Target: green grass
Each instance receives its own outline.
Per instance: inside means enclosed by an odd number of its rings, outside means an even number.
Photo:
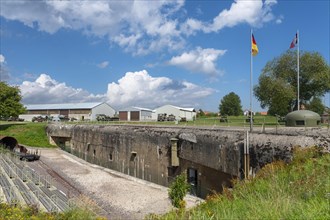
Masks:
[[[162,216],[152,215],[148,216],[147,219],[228,219],[330,219],[330,182],[329,178],[330,168],[330,154],[325,154],[321,156],[319,151],[315,148],[310,148],[306,150],[300,150],[296,149],[294,154],[295,159],[291,164],[287,165],[280,161],[269,164],[259,171],[256,178],[244,181],[237,181],[234,185],[233,190],[225,189],[223,193],[214,195],[207,198],[206,202],[190,210],[174,210],[167,214]]]
[[[11,136],[17,139],[18,143],[29,146],[40,147],[53,147],[53,146],[49,144],[46,132],[46,123],[3,123],[3,121],[0,125],[0,136]]]

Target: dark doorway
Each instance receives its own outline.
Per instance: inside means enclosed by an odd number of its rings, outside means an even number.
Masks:
[[[139,121],[140,119],[140,112],[138,111],[132,111],[130,112],[131,116],[131,121]]]
[[[197,195],[197,187],[198,179],[197,170],[192,168],[188,168],[187,171],[187,180],[191,187],[190,192],[193,195]]]
[[[123,121],[127,121],[128,119],[128,115],[127,111],[120,111],[119,114],[119,120]]]

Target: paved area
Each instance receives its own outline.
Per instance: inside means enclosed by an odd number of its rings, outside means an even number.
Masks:
[[[59,149],[41,149],[41,157],[40,161],[30,163],[30,166],[45,175],[51,175],[54,179],[53,184],[60,189],[70,197],[76,197],[80,195],[84,195],[96,202],[101,208],[101,214],[110,219],[143,219],[145,215],[152,213],[161,214],[169,211],[173,208],[168,197],[168,188],[139,179],[105,168],[91,164],[66,152]],[[185,197],[188,208],[200,203],[201,199],[190,196]]]

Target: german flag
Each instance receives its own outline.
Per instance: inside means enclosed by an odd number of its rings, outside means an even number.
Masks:
[[[252,35],[252,55],[254,56],[258,54],[258,47],[253,34]]]

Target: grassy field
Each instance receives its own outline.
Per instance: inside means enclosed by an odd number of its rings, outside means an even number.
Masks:
[[[325,154],[321,156],[320,152],[315,148],[311,148],[306,150],[296,149],[294,156],[294,161],[288,165],[280,161],[269,164],[262,169],[254,179],[243,181],[237,181],[232,190],[225,189],[223,194],[217,194],[207,198],[206,202],[190,210],[175,210],[163,216],[151,215],[146,219],[164,219],[168,220],[187,219],[205,220],[214,219],[311,219],[330,219],[330,182],[329,178],[330,168],[330,154]]]
[[[17,139],[17,141],[21,144],[29,146],[40,147],[54,147],[48,143],[48,141],[46,133],[46,123],[13,123],[3,122],[1,123],[0,124],[0,136],[11,136]]]

